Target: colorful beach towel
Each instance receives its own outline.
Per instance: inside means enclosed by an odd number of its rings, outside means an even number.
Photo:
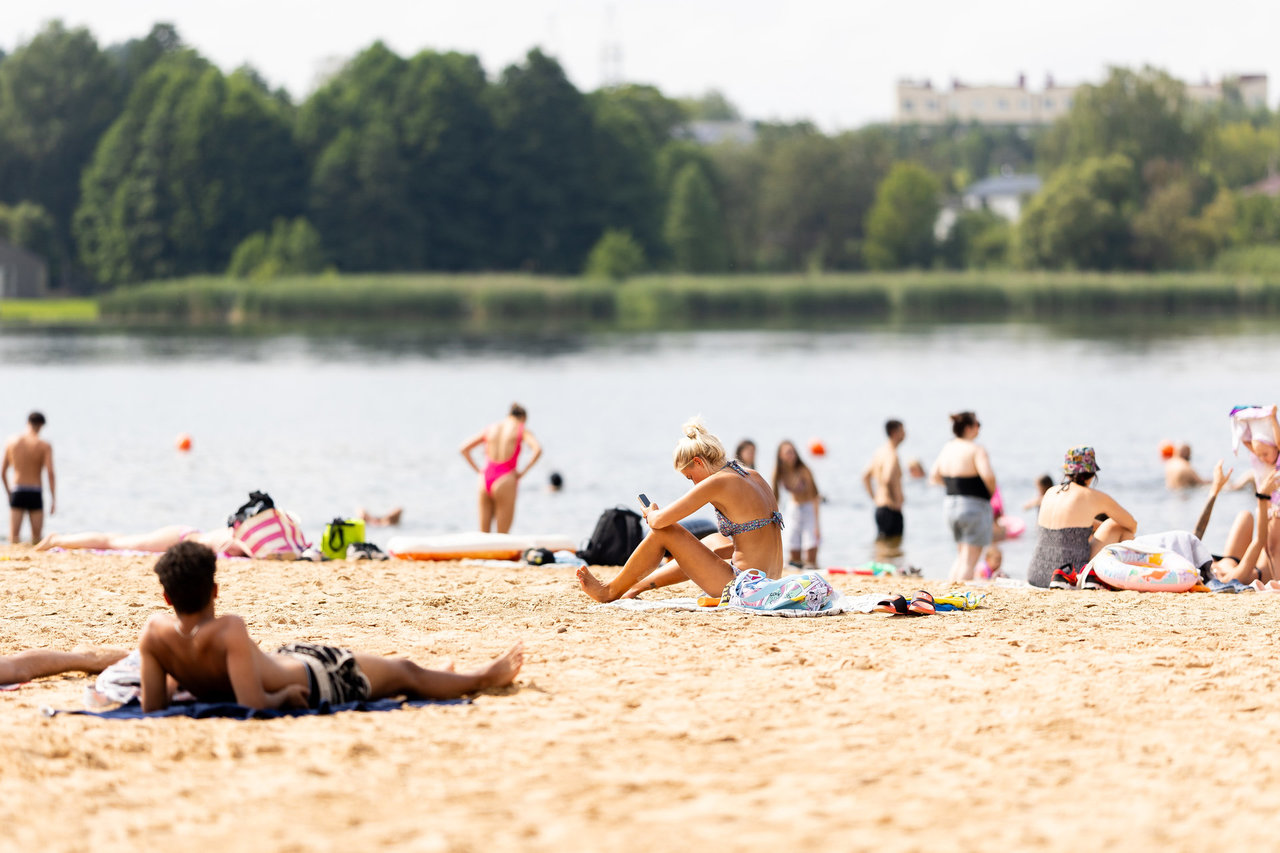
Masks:
[[[799,611],[818,612],[829,609],[837,593],[819,572],[806,572],[771,580],[764,572],[757,569],[748,569],[735,577],[725,588],[721,596],[720,607],[734,607],[762,611]]]
[[[19,689],[29,682],[23,682],[25,683],[0,684],[0,691],[11,691]]]
[[[175,703],[165,710],[149,713],[142,712],[140,701],[133,700],[117,708],[105,711],[73,710],[42,708],[41,713],[45,716],[68,715],[81,715],[113,720],[133,720],[178,717],[201,719],[215,718],[239,720],[288,718],[310,716],[324,716],[345,712],[386,712],[408,707],[420,707],[428,705],[447,705],[468,704],[470,699],[438,700],[416,699],[412,700],[394,699],[380,699],[332,705],[323,702],[319,708],[283,710],[259,710],[232,703]]]
[[[837,592],[827,608],[815,611],[798,609],[768,610],[733,605],[717,606],[700,606],[696,598],[688,597],[661,599],[624,599],[592,606],[591,610],[607,610],[633,612],[677,611],[706,614],[745,613],[762,616],[809,617],[831,616],[849,613],[873,613],[876,603],[884,596],[877,594],[846,596]]]

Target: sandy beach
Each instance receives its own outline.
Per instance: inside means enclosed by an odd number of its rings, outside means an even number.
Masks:
[[[39,714],[40,707],[83,708],[84,677],[55,677],[0,695],[0,848],[76,851],[179,847],[192,850],[480,850],[831,849],[941,850],[1102,848],[1182,850],[1274,847],[1270,797],[1280,786],[1280,679],[1272,665],[1280,627],[1280,597],[994,590],[980,611],[910,619],[876,614],[799,620],[728,614],[592,612],[568,570],[403,563],[289,563],[220,562],[221,609],[241,614],[264,647],[294,639],[320,640],[421,660],[479,664],[523,637],[528,661],[515,687],[479,696],[472,704],[275,721],[161,720],[126,722]],[[13,551],[0,554],[0,653],[91,644],[133,645],[143,620],[163,605],[149,557]],[[910,589],[892,581],[834,577],[836,585],[852,593]]]

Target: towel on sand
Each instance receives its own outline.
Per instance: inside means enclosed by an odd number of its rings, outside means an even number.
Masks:
[[[764,610],[740,606],[700,607],[695,598],[676,598],[651,600],[635,599],[622,599],[612,602],[594,605],[590,610],[609,609],[636,612],[668,610],[717,614],[729,612],[747,613],[765,616],[796,617],[816,617],[836,615],[847,613],[872,613],[876,603],[885,596],[877,594],[850,596],[837,593],[826,609],[814,611],[804,610]]]
[[[216,718],[243,720],[328,715],[347,711],[380,712],[397,710],[403,707],[419,707],[427,705],[445,705],[468,704],[471,700],[380,699],[333,705],[323,703],[318,709],[260,710],[232,703],[175,703],[165,710],[143,714],[140,702],[135,699],[117,708],[106,711],[66,710],[45,707],[40,710],[46,717],[64,714],[83,715],[115,720],[131,720],[172,717],[187,717],[199,719]]]
[[[5,684],[0,684],[0,691],[11,691],[16,690],[20,688],[30,682],[25,682],[21,683]]]

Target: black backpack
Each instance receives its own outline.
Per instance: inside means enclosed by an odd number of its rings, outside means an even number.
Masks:
[[[629,509],[617,507],[605,511],[600,517],[592,534],[583,549],[577,552],[577,556],[591,565],[619,566],[624,564],[644,537],[641,515]]]
[[[245,521],[263,511],[274,508],[274,503],[272,499],[266,492],[254,491],[249,494],[249,500],[238,508],[235,513],[228,517],[227,526],[234,527],[238,524]]]

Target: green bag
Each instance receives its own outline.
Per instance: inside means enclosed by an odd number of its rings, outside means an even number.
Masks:
[[[345,559],[348,547],[352,544],[364,541],[365,533],[365,524],[364,520],[337,518],[325,525],[320,543],[322,552],[327,558],[337,560]]]

